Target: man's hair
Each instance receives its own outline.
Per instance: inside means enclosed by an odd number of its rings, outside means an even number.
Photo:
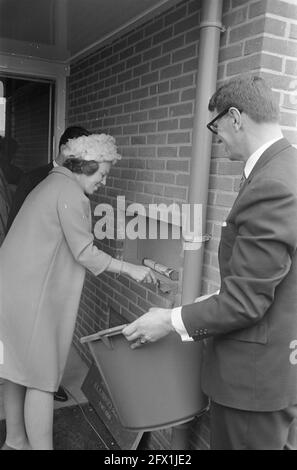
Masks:
[[[65,145],[68,141],[70,139],[77,138],[83,136],[89,136],[91,133],[86,129],[82,127],[78,126],[68,126],[62,135],[59,142],[59,150],[60,150],[62,145]]]
[[[253,120],[258,123],[265,122],[279,122],[279,106],[272,91],[263,78],[253,75],[237,76],[224,84],[214,93],[209,102],[209,111],[213,111],[216,110],[220,112],[231,107],[236,107],[239,111],[244,112]]]

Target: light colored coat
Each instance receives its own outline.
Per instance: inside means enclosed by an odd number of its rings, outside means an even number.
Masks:
[[[4,363],[0,365],[0,377],[30,387],[52,392],[57,390],[62,377],[73,334],[86,268],[98,275],[106,269],[111,260],[110,256],[96,248],[93,243],[94,239],[91,229],[91,216],[90,203],[70,170],[60,167],[52,170],[48,177],[37,186],[26,199],[11,228],[0,250],[0,307],[0,339],[4,347]]]

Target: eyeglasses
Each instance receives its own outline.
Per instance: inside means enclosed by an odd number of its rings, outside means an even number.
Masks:
[[[228,113],[230,107],[228,107],[217,115],[214,119],[207,124],[207,128],[213,133],[217,135],[218,133],[217,129],[217,125],[214,123]]]

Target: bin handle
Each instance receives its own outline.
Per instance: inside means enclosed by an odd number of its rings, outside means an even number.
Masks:
[[[127,325],[128,324],[125,324],[117,326],[111,328],[100,331],[94,334],[90,335],[80,338],[80,343],[82,344],[97,340],[98,339],[103,339],[117,334],[121,332]]]

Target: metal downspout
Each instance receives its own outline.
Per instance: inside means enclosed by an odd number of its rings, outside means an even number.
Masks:
[[[188,203],[193,204],[202,204],[203,211],[202,224],[202,235],[205,235],[206,219],[206,210],[208,198],[208,188],[212,138],[211,133],[207,130],[206,125],[210,118],[208,110],[208,102],[216,87],[218,62],[220,39],[220,34],[223,29],[221,21],[222,17],[223,0],[202,0],[199,47],[198,68],[196,94],[196,104],[193,128],[193,141],[189,192]],[[184,256],[182,298],[182,304],[191,303],[201,292],[204,248],[204,241],[194,243],[196,250],[184,250]],[[190,423],[186,423],[173,428],[171,445],[173,450],[188,450]]]
[[[211,133],[207,130],[206,125],[210,118],[208,110],[208,103],[211,96],[216,89],[218,61],[220,40],[220,34],[223,28],[221,22],[222,14],[223,0],[202,0],[199,47],[198,66],[196,94],[196,104],[193,128],[193,142],[188,203],[193,204],[202,204],[203,215],[202,218],[202,235],[205,236],[206,218],[206,211],[208,199],[208,187],[211,153],[212,137]],[[204,241],[195,243],[195,250],[184,250],[183,282],[182,291],[182,304],[191,303],[201,292],[201,288],[204,248]]]

